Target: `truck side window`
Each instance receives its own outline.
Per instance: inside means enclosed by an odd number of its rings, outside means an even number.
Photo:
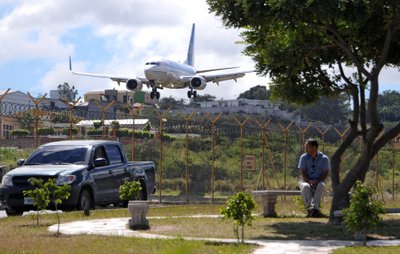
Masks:
[[[119,146],[115,145],[107,145],[106,147],[108,155],[109,155],[110,164],[116,164],[123,163],[123,160]]]
[[[93,159],[95,160],[99,158],[103,158],[106,159],[107,162],[107,156],[105,150],[103,146],[99,146],[101,147],[97,147],[95,150]]]

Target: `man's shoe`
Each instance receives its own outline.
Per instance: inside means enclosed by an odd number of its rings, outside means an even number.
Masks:
[[[310,205],[308,209],[307,210],[307,217],[313,217],[315,210],[313,205]]]
[[[312,216],[312,217],[317,218],[327,218],[327,216],[322,213],[319,209],[314,209]]]

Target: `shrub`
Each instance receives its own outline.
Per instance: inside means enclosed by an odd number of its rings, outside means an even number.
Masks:
[[[364,186],[361,181],[357,181],[354,191],[352,194],[349,207],[343,210],[344,220],[347,229],[352,232],[361,232],[363,235],[363,241],[364,247],[366,244],[366,236],[368,231],[373,228],[377,226],[381,219],[379,215],[381,213],[383,213],[383,205],[378,201],[373,199],[373,194],[376,193],[376,189],[371,187]]]
[[[64,135],[69,135],[69,128],[63,128],[62,133]],[[72,135],[77,135],[78,132],[78,128],[74,128],[70,129],[72,130]]]
[[[90,129],[87,131],[87,135],[90,136],[102,136],[102,132],[103,134],[102,130],[96,129]]]
[[[54,135],[54,129],[52,128],[39,128],[38,131],[38,135]]]
[[[223,215],[224,219],[229,218],[234,219],[234,232],[237,238],[238,242],[240,242],[239,233],[239,226],[241,226],[241,242],[244,243],[244,226],[246,225],[251,226],[252,224],[253,216],[250,214],[255,207],[255,203],[253,199],[250,195],[243,192],[238,192],[233,196],[228,199],[225,207],[220,209],[220,214]]]
[[[103,124],[102,121],[93,121],[93,126],[95,130],[99,129]]]
[[[117,121],[115,120],[111,122],[111,127],[114,129],[118,130],[120,127],[120,123]]]
[[[11,136],[22,137],[28,136],[30,134],[28,130],[18,129],[11,131]]]
[[[130,137],[131,135],[129,131],[130,130],[125,128],[123,129],[117,129],[116,132],[116,136],[119,137]]]

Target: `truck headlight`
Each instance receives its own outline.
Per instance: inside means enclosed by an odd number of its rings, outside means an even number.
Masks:
[[[3,176],[1,184],[4,186],[13,186],[12,177],[12,176],[7,174]]]
[[[74,175],[67,175],[63,176],[59,176],[57,179],[56,184],[59,185],[70,184],[74,182],[76,178],[76,176]]]

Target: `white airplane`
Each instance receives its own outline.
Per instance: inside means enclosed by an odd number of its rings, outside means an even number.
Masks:
[[[247,73],[253,71],[247,71],[224,74],[199,74],[220,70],[232,69],[237,67],[229,67],[204,70],[196,70],[194,67],[194,48],[195,24],[193,24],[191,34],[186,60],[182,63],[165,59],[161,59],[154,61],[146,62],[144,68],[145,78],[133,78],[92,73],[78,72],[72,71],[71,56],[69,59],[69,68],[72,74],[103,78],[109,78],[119,84],[121,83],[126,83],[126,89],[133,91],[140,91],[145,83],[147,87],[152,89],[150,96],[151,99],[160,98],[160,94],[157,89],[169,88],[174,89],[190,88],[187,94],[189,98],[197,96],[197,91],[193,90],[202,90],[206,88],[208,82],[213,82],[219,84],[220,81],[233,80],[237,81],[237,78],[243,77]]]

